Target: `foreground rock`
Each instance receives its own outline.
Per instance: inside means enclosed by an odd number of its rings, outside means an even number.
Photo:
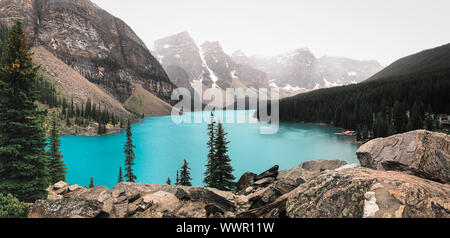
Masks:
[[[87,188],[76,185],[69,186],[66,182],[59,182],[49,188],[49,195],[47,199],[38,201],[32,205],[31,210],[30,217],[35,218],[95,218],[99,217],[118,218],[126,218],[130,217],[143,218],[162,218],[177,217],[181,218],[186,217],[200,218],[211,217],[235,217],[236,212],[242,212],[245,207],[246,201],[243,196],[238,196],[231,192],[222,191],[210,188],[161,185],[130,183],[125,182],[117,185],[111,190],[105,187],[101,187]]]
[[[278,171],[279,167],[275,166],[258,175],[247,171],[239,180],[236,191],[230,192],[209,188],[130,183],[125,182],[117,185],[111,190],[105,187],[88,188],[59,182],[49,188],[48,198],[37,202],[31,206],[30,217],[41,218],[216,218],[342,218],[346,217],[365,218],[432,218],[439,217],[450,218],[450,183],[438,183],[448,181],[448,170],[449,140],[447,135],[422,131],[417,131],[369,142],[358,151],[358,157],[365,168],[358,165],[347,165],[345,161],[333,160],[306,161],[293,169]]]
[[[254,183],[249,183],[247,187],[240,190],[237,194],[245,194],[249,204],[249,210],[240,213],[236,216],[243,218],[250,218],[265,217],[269,218],[280,217],[285,217],[285,206],[287,198],[287,194],[308,180],[324,171],[336,169],[348,163],[338,160],[318,160],[305,162],[294,168],[287,170],[278,171],[278,165],[254,177]],[[266,181],[268,182],[261,186],[262,181]],[[249,173],[242,175],[241,180]]]
[[[361,167],[351,168],[344,167],[339,169],[322,173],[294,190],[287,196],[286,205],[286,216],[293,218],[310,218],[327,217],[340,218],[344,217],[367,218],[371,217],[398,218],[419,218],[450,217],[450,185],[439,183],[403,173],[391,171],[379,171]]]
[[[96,218],[101,216],[102,208],[103,204],[95,200],[75,199],[69,198],[71,199],[47,200],[40,200],[33,204],[30,210],[29,218]]]
[[[404,172],[443,183],[450,183],[450,136],[442,133],[431,132],[424,130],[418,130],[396,135],[386,138],[381,138],[373,140],[363,145],[357,152],[358,158],[362,166],[379,170],[391,170]]]

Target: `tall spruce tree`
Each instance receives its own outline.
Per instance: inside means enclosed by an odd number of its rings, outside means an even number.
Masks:
[[[215,141],[214,140],[215,153],[214,157],[215,163],[215,167],[212,173],[213,173],[212,177],[216,181],[213,181],[214,187],[221,190],[228,191],[234,189],[235,185],[234,180],[236,179],[232,173],[234,170],[231,165],[231,160],[227,153],[228,151],[228,146],[229,142],[226,139],[227,132],[225,133],[222,123],[219,122],[217,126]]]
[[[177,169],[176,176],[176,181],[175,185],[180,185],[179,172]]]
[[[217,182],[217,178],[215,178],[216,173],[215,175],[214,171],[217,166],[216,164],[215,155],[216,152],[214,144],[215,138],[215,132],[216,124],[214,120],[214,115],[212,111],[211,114],[211,120],[209,124],[208,125],[208,135],[209,139],[207,143],[208,151],[206,169],[205,174],[204,172],[205,177],[203,181],[209,187],[216,187],[219,185],[214,182]]]
[[[126,156],[125,161],[126,169],[125,167],[126,173],[124,177],[128,179],[126,180],[129,182],[134,182],[138,178],[133,174],[133,170],[132,167],[134,164],[135,155],[133,149],[136,148],[133,144],[132,138],[131,125],[129,119],[128,121],[126,133],[127,141],[124,147],[124,152]]]
[[[166,182],[167,185],[171,185],[171,180],[169,176]]]
[[[3,51],[0,66],[0,154],[0,193],[6,194],[10,193],[22,201],[29,202],[34,202],[35,200],[44,198],[48,195],[46,189],[49,185],[48,176],[48,170],[46,166],[47,156],[45,149],[46,145],[45,133],[43,129],[42,121],[40,118],[45,112],[38,110],[34,102],[38,97],[37,92],[33,91],[33,86],[39,78],[37,72],[38,68],[33,65],[32,60],[32,54],[29,50],[29,44],[23,31],[22,24],[19,22],[13,26],[9,32],[6,47]]]
[[[181,168],[180,172],[179,185],[186,186],[192,186],[191,182],[190,171],[189,165],[185,158],[183,166]]]
[[[122,167],[119,168],[118,183],[122,183],[123,182]]]
[[[94,183],[94,179],[91,175],[90,182],[90,183],[88,187],[91,188],[95,187]]]
[[[56,183],[60,181],[65,181],[65,174],[67,173],[66,169],[67,169],[62,159],[63,157],[60,150],[60,140],[59,135],[58,120],[57,116],[55,112],[53,112],[51,122],[50,129],[49,144],[48,156],[49,154],[48,163],[49,175],[49,179],[52,184]]]

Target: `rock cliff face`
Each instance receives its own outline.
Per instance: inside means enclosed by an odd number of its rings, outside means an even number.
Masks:
[[[392,170],[405,172],[414,175],[444,183],[450,183],[450,136],[442,133],[435,133],[424,130],[418,130],[392,136],[387,138],[381,138],[373,140],[361,146],[357,153],[358,158],[362,166],[379,170]]]
[[[397,171],[385,171],[383,167],[366,168],[355,164],[350,165],[338,160],[306,161],[293,169],[278,171],[279,167],[275,166],[258,175],[250,172],[245,173],[237,183],[237,191],[227,192],[209,188],[127,183],[120,183],[111,190],[105,187],[86,188],[76,185],[70,186],[66,183],[60,182],[50,187],[48,199],[35,202],[31,207],[30,217],[43,217],[84,218],[99,217],[122,218],[132,217],[153,218],[189,217],[196,218],[342,218],[350,217],[361,218],[450,218],[450,184],[440,183],[424,178]],[[428,150],[442,150],[436,153],[448,153],[448,138],[438,133],[417,131],[412,133],[423,144],[427,141],[426,147],[417,146],[416,154],[406,153],[399,147],[393,147],[390,152],[414,159],[418,154],[426,155]],[[441,170],[433,170],[426,173],[439,175]],[[383,145],[382,141],[375,139],[374,146]]]
[[[1,0],[0,5],[0,24],[10,26],[19,20],[23,22],[26,33],[35,46],[41,45],[51,52],[90,81],[103,86],[121,102],[125,102],[133,92],[132,81],[142,84],[145,89],[168,102],[174,86],[169,80],[166,74],[158,62],[151,54],[144,44],[136,35],[129,26],[119,19],[113,16],[88,0]]]

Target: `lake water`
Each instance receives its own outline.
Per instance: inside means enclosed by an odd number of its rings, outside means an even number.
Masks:
[[[243,124],[225,123],[224,127],[229,141],[229,155],[232,160],[232,165],[235,170],[234,174],[237,180],[246,171],[257,173],[262,172],[277,164],[283,169],[291,168],[305,161],[321,159],[339,159],[351,163],[357,163],[356,152],[359,146],[351,143],[352,137],[334,134],[342,130],[330,127],[307,124],[281,124],[277,134],[267,135],[260,134],[261,123],[249,123]],[[184,158],[190,163],[192,182],[194,186],[203,185],[203,175],[207,158],[207,123],[197,124],[175,124],[170,116],[146,118],[143,122],[132,126],[133,140],[136,147],[135,152],[136,157],[134,171],[137,177],[137,182],[159,184],[165,184],[169,176],[174,183],[176,176],[176,171],[182,166]],[[63,158],[68,168],[67,181],[71,184],[88,185],[92,175],[95,185],[100,186],[114,187],[117,183],[119,168],[124,162],[123,146],[126,140],[125,131],[119,134],[97,137],[86,137],[78,136],[61,138]],[[233,113],[237,117],[244,117],[254,114],[250,111],[228,111],[227,114]],[[187,113],[183,116],[190,116],[201,113],[208,117],[209,112],[196,112],[191,114]],[[216,112],[217,117],[224,112]]]

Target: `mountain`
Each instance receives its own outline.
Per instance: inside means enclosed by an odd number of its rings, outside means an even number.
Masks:
[[[22,21],[26,33],[34,47],[42,47],[49,53],[61,60],[58,64],[66,64],[80,75],[72,78],[64,77],[65,80],[75,81],[81,76],[91,82],[90,86],[97,86],[122,104],[129,99],[140,85],[150,94],[169,102],[174,85],[170,81],[167,75],[159,63],[152,55],[145,45],[127,24],[107,12],[88,0],[1,0],[0,5],[0,25],[8,27],[18,21]],[[144,112],[138,111],[139,115]]]
[[[362,61],[336,57],[329,57],[325,56],[317,59],[307,48],[301,48],[296,50],[274,56],[268,56],[264,57],[256,56],[248,57],[240,50],[232,54],[234,60],[239,63],[246,64],[267,73],[269,79],[272,85],[287,90],[299,92],[309,91],[315,89],[346,85],[360,82],[367,79],[383,68],[377,61]]]
[[[113,97],[99,87],[82,76],[76,71],[62,62],[62,61],[49,52],[43,46],[33,47],[33,61],[45,69],[43,73],[43,76],[54,85],[59,95],[60,95],[68,99],[73,99],[75,105],[80,105],[86,102],[89,97],[94,104],[105,106],[109,111],[122,118],[129,118],[131,115],[118,100]]]
[[[369,80],[373,80],[395,76],[405,75],[410,74],[421,72],[428,72],[446,69],[450,68],[450,43],[442,46],[431,49],[425,50],[421,52],[402,58],[396,61],[381,71],[370,78]]]
[[[204,42],[200,47],[191,37],[188,32],[182,32],[177,34],[159,39],[154,44],[154,54],[166,71],[171,81],[180,87],[195,87],[196,84],[201,82],[202,87],[207,88],[213,87],[223,90],[227,88],[257,88],[269,86],[266,74],[263,72],[246,65],[236,63],[231,57],[224,52],[219,42]]]
[[[362,139],[367,139],[379,137],[385,137],[396,133],[400,133],[410,130],[427,128],[429,130],[439,129],[439,122],[433,122],[432,114],[450,114],[450,67],[449,60],[450,54],[449,45],[446,45],[403,58],[394,63],[370,79],[357,84],[318,90],[298,95],[280,100],[280,121],[319,122],[324,123],[351,130],[357,130]]]
[[[111,93],[123,102],[132,94],[131,80],[141,81],[149,91],[162,98],[168,99],[173,86],[162,68],[143,43],[130,28],[121,20],[113,16],[88,0],[2,0],[0,4],[0,23],[9,26],[13,24],[18,20],[22,20],[27,35],[34,45],[41,45],[92,82],[102,85]]]

